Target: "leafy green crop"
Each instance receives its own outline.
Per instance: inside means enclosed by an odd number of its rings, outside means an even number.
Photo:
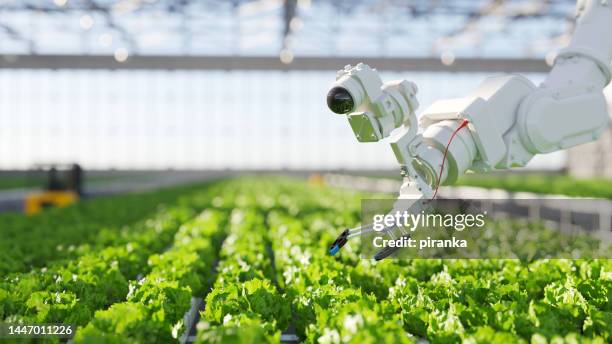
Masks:
[[[53,264],[47,268],[35,269],[27,273],[15,273],[7,275],[0,283],[0,290],[5,291],[6,298],[0,299],[5,319],[9,321],[40,322],[53,323],[64,319],[78,325],[87,324],[94,311],[108,306],[123,299],[128,292],[128,281],[147,269],[147,257],[154,252],[161,250],[171,241],[180,223],[192,213],[186,209],[171,209],[158,213],[156,217],[129,228],[130,234],[121,245],[107,247],[96,252],[88,253],[75,260]]]
[[[91,251],[113,245],[122,240],[121,236],[128,234],[126,227],[144,219],[162,210],[164,204],[173,204],[179,198],[191,193],[191,189],[202,189],[202,185],[165,189],[156,191],[87,200],[65,208],[53,208],[31,217],[9,213],[0,215],[0,276],[10,272],[23,272],[33,268],[44,267],[55,261],[73,259]]]
[[[188,330],[183,316],[198,299],[204,302],[194,340],[199,343],[279,343],[283,334],[294,334],[304,343],[413,343],[422,338],[434,343],[612,343],[612,259],[541,259],[529,246],[517,254],[522,259],[429,259],[372,261],[359,258],[359,245],[347,245],[338,257],[328,256],[328,245],[342,228],[352,227],[359,222],[360,200],[364,195],[280,178],[255,178],[220,181],[193,192],[147,219],[92,237],[100,240],[52,262],[45,268],[35,268],[28,272],[13,272],[0,279],[0,316],[4,322],[72,322],[79,325],[75,343],[175,343]],[[483,250],[496,245],[516,231],[530,231],[529,227],[517,221],[498,221],[499,237],[480,240]],[[542,232],[548,250],[568,243],[566,239],[552,232]],[[597,240],[585,240],[571,249],[588,251],[598,246]],[[96,223],[87,225],[95,231]]]
[[[347,246],[340,259],[327,256],[327,244],[332,241],[339,228],[351,226],[358,221],[357,212],[359,205],[345,198],[347,194],[334,194],[329,189],[309,187],[275,181],[267,183],[260,182],[256,185],[242,186],[241,202],[245,205],[267,204],[261,211],[267,213],[266,223],[269,227],[279,284],[292,304],[293,324],[299,336],[307,342],[383,342],[412,341],[413,336],[427,338],[431,343],[475,342],[541,342],[567,340],[603,342],[610,341],[610,296],[612,292],[612,266],[610,260],[521,260],[424,260],[372,262],[358,259],[358,248]],[[546,237],[547,246],[554,247],[561,238],[557,236]],[[499,222],[500,230],[520,224]],[[579,248],[589,250],[588,244]]]
[[[139,281],[130,283],[129,290],[125,302],[113,304],[108,310],[98,311],[93,319],[75,338],[76,343],[103,342],[109,337],[136,343],[166,343],[175,341],[184,330],[183,315],[189,310],[192,294],[201,295],[207,288],[208,275],[212,269],[217,249],[215,243],[219,243],[222,232],[224,217],[222,213],[206,210],[195,219],[183,225],[175,235],[174,243],[170,249],[162,254],[150,256],[148,263],[151,267],[150,273]]]
[[[249,207],[248,199],[238,197],[237,202],[241,202],[244,208],[232,210],[229,232],[221,250],[221,261],[218,267],[218,276],[213,289],[206,298],[206,308],[202,315],[205,320],[199,327],[203,329],[198,338],[203,342],[219,342],[230,333],[228,329],[257,324],[264,332],[245,331],[231,334],[236,342],[246,341],[248,338],[263,337],[265,341],[274,342],[287,327],[291,317],[290,305],[274,284],[275,274],[268,246],[268,240],[263,216]]]

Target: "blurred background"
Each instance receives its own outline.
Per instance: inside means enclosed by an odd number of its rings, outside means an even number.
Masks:
[[[0,209],[16,209],[34,188],[75,188],[78,183],[89,194],[114,193],[171,184],[209,176],[250,171],[279,171],[307,175],[314,171],[397,176],[397,165],[388,144],[358,144],[345,118],[331,113],[325,106],[325,96],[337,70],[347,64],[365,61],[383,72],[383,80],[404,78],[418,83],[421,111],[436,99],[463,96],[489,75],[511,72],[522,73],[535,82],[543,80],[552,63],[556,51],[568,43],[573,29],[574,0],[404,0],[228,0],[0,0],[0,190]],[[571,184],[575,178],[609,181],[612,177],[611,128],[600,141],[563,152],[536,157],[525,170],[542,181],[553,175]],[[74,178],[73,163],[83,170]]]

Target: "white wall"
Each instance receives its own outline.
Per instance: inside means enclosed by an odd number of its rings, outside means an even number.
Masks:
[[[131,71],[37,71],[1,70],[0,75],[0,169],[27,168],[37,162],[79,162],[87,168],[283,168],[393,168],[397,165],[388,144],[360,144],[356,142],[345,118],[331,113],[324,104],[327,88],[334,78],[334,72],[309,72],[205,71],[201,72]],[[405,77],[419,84],[421,110],[437,98],[461,96],[480,82],[485,74],[406,73],[384,75],[385,79]],[[560,168],[563,164],[564,154],[534,160],[534,167]],[[541,79],[541,75],[532,75],[532,79]]]

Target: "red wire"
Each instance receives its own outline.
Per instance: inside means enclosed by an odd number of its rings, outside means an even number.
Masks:
[[[436,196],[439,188],[442,175],[444,168],[445,163],[447,156],[449,147],[458,132],[462,129],[468,125],[469,121],[465,118],[462,122],[452,134],[447,144],[444,152],[443,159],[439,175],[437,179],[436,187],[433,195],[431,199],[431,200],[435,199]]]

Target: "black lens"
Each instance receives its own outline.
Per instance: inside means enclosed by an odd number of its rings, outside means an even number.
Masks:
[[[352,97],[348,91],[344,88],[340,87],[333,87],[327,95],[327,104],[330,110],[338,114],[344,114],[348,113],[352,111],[354,107],[354,101]]]

